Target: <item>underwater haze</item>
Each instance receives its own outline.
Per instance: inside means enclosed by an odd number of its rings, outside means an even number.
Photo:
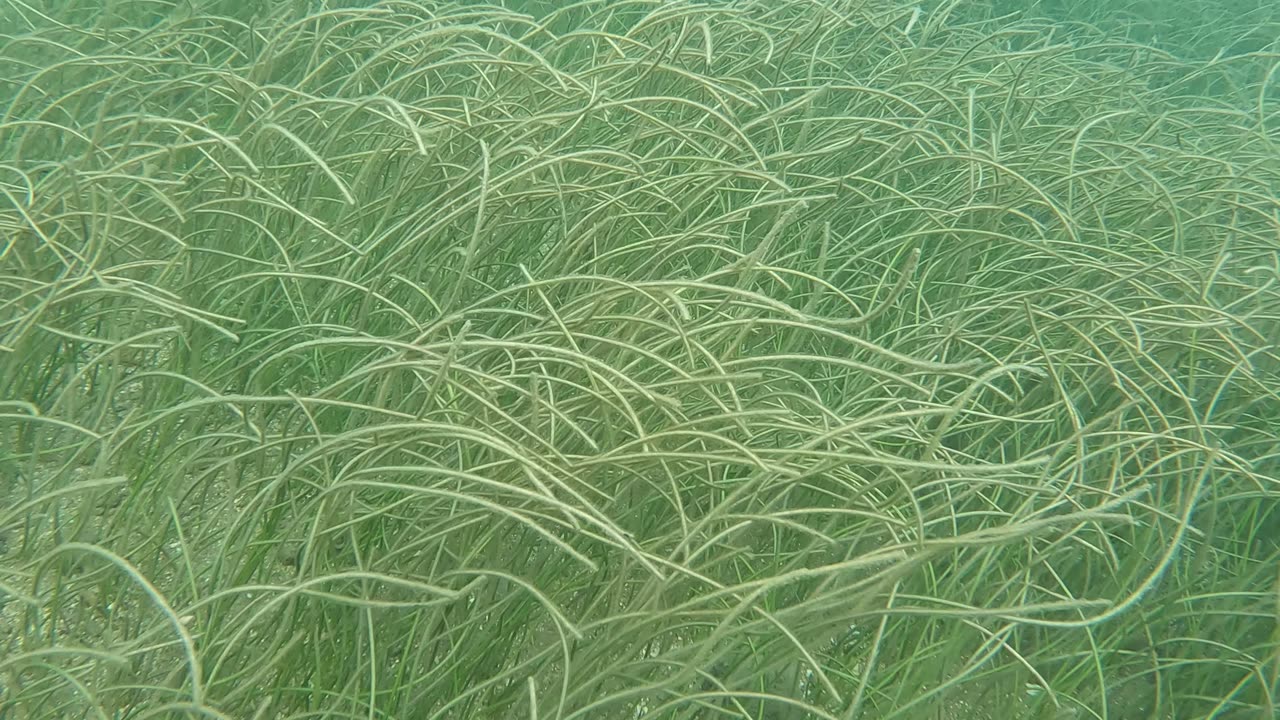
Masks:
[[[1262,0],[725,0],[378,0],[0,0],[0,720],[90,719],[645,720],[1273,720],[1280,709],[1280,5]]]

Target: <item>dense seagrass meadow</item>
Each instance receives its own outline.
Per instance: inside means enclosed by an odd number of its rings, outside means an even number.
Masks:
[[[1265,2],[1222,1],[1182,13],[1160,3],[846,0],[580,0],[523,2],[167,0],[0,0],[0,720],[177,718],[429,720],[966,720],[1272,720],[1280,706],[1280,15]]]

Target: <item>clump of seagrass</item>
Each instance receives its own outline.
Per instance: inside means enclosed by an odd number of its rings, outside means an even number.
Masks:
[[[826,718],[1007,717],[1272,717],[1280,667],[1276,640],[1280,338],[1280,215],[1274,56],[1259,50],[1194,63],[1083,27],[960,16],[957,3],[635,0],[631,2],[272,4],[197,1],[168,7],[66,0],[45,7],[9,3],[0,58],[0,498],[0,717]]]

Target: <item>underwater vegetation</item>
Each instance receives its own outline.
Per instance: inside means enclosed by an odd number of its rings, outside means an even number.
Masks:
[[[0,14],[0,720],[56,718],[690,719],[1275,718],[1280,694],[1280,56],[1263,3],[1199,33],[1197,15],[1169,33],[1120,17],[1009,13],[1005,3],[868,0],[584,0],[562,3],[5,0]]]

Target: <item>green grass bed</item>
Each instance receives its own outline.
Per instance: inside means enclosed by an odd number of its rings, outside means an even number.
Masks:
[[[1064,23],[972,3],[871,0],[279,3],[6,0],[0,10],[0,720],[76,718],[680,720],[1273,719],[1280,700],[1280,51],[1259,39],[1257,15],[1238,15],[1240,43],[1208,53],[1231,28],[1135,39],[1131,20]]]

